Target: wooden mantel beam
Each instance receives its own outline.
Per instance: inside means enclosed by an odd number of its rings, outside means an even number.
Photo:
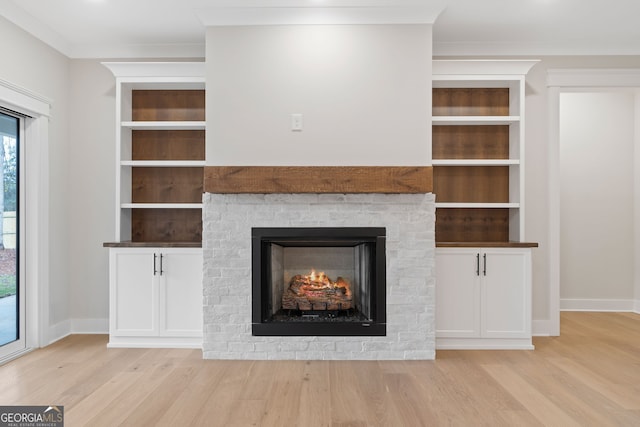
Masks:
[[[412,166],[408,167],[394,166],[233,166],[206,166],[204,173],[204,191],[210,193],[228,194],[245,193],[267,194],[272,193],[428,193],[433,191],[432,166]]]

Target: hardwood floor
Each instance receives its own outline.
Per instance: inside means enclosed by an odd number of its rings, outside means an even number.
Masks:
[[[200,350],[132,349],[106,349],[106,336],[86,335],[71,336],[0,367],[0,405],[64,405],[66,426],[334,426],[521,426],[640,426],[640,315],[631,313],[572,313],[562,313],[561,337],[534,339],[536,351],[438,351],[437,361],[393,361],[371,362],[333,361],[202,361]]]

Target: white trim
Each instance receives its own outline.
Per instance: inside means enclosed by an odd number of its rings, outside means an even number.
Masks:
[[[547,72],[547,87],[554,87],[571,88],[584,87],[640,87],[640,69],[549,69]]]
[[[274,7],[265,6],[261,4],[239,6],[232,4],[224,6],[197,8],[194,11],[204,26],[271,25],[336,25],[387,24],[433,24],[446,6],[446,2],[442,0],[433,0],[429,2],[421,2],[396,0],[372,5],[351,5],[346,2],[338,7],[299,7],[291,5],[285,5]]]
[[[135,130],[139,129],[144,130],[204,130],[206,127],[206,121],[184,121],[180,122],[172,121],[161,122],[157,121],[121,121],[121,127]]]
[[[436,350],[534,350],[535,346],[531,342],[531,338],[521,339],[506,339],[474,338],[436,338]]]
[[[634,88],[640,87],[640,69],[548,69],[547,74],[548,98],[548,137],[549,145],[548,149],[549,175],[548,184],[549,256],[548,260],[549,270],[549,311],[552,324],[552,335],[559,335],[560,329],[560,311],[574,307],[587,310],[591,307],[614,307],[617,303],[610,302],[599,304],[592,301],[627,301],[625,300],[584,300],[572,299],[560,300],[560,195],[558,186],[559,178],[559,134],[560,130],[559,113],[560,94],[564,92],[589,91],[602,88],[619,88],[623,87]],[[632,304],[628,311],[635,309]]]
[[[549,320],[532,320],[532,336],[556,336],[560,333],[554,333],[553,328],[553,322]]]
[[[0,101],[16,111],[31,116],[24,119],[26,144],[24,146],[25,168],[26,205],[25,214],[27,229],[23,240],[26,254],[26,266],[25,283],[27,300],[25,337],[27,348],[39,347],[49,342],[49,184],[49,118],[52,101],[45,97],[6,81],[0,79]]]
[[[560,308],[559,304],[560,294],[560,213],[559,163],[559,97],[560,89],[551,87],[549,91],[547,111],[548,111],[548,139],[549,143],[548,152],[548,174],[547,191],[549,203],[548,220],[548,274],[549,292],[548,299],[550,323],[550,335],[555,336],[560,336]]]
[[[640,55],[640,47],[635,40],[630,39],[624,42],[618,41],[615,46],[611,43],[575,42],[554,41],[549,43],[541,42],[513,42],[501,40],[491,41],[477,41],[443,42],[433,41],[433,56],[440,56],[546,56],[555,55],[559,56],[594,55],[608,56],[613,55]]]
[[[67,56],[74,59],[79,58],[117,58],[137,60],[145,58],[183,58],[187,59],[201,58],[205,58],[206,51],[204,42],[200,43],[161,43],[139,44],[98,44],[94,43],[78,44],[73,44]]]
[[[45,97],[35,93],[27,89],[2,79],[0,79],[0,100],[10,108],[20,112],[31,116],[38,115],[50,116],[50,108],[52,101]]]
[[[473,75],[486,75],[491,77],[496,80],[504,79],[507,76],[512,76],[508,79],[517,79],[522,75],[526,75],[534,65],[541,61],[536,59],[521,60],[433,60],[432,65],[432,75],[435,77],[439,75],[461,75],[470,74],[470,64],[472,64]]]
[[[109,318],[81,318],[79,319],[71,319],[70,325],[70,329],[72,334],[109,334]]]
[[[637,261],[640,254],[640,91],[636,91],[634,98],[634,105],[635,113],[634,122],[633,173],[634,177],[633,188],[634,195],[633,218],[635,218],[633,226],[634,241],[633,246],[633,259]],[[634,295],[635,299],[634,306],[634,311],[640,314],[640,263],[635,262],[633,275],[634,287]]]
[[[47,25],[27,12],[22,8],[13,4],[17,2],[5,0],[0,0],[0,15],[20,28],[68,57],[71,50],[71,44],[62,36]]]
[[[56,324],[48,326],[46,337],[46,341],[42,343],[42,347],[43,346],[49,345],[71,335],[71,320],[67,319]]]
[[[182,78],[189,77],[205,77],[205,62],[102,62],[103,65],[109,69],[116,78],[133,77],[163,77],[161,81],[166,82],[166,77],[178,77]]]
[[[19,351],[12,353],[5,357],[1,358],[0,359],[0,366],[5,364],[26,354],[34,350],[33,348],[26,348]]]
[[[560,299],[560,311],[585,311],[608,312],[630,312],[634,311],[634,299]]]
[[[203,337],[148,337],[126,337],[120,336],[118,337],[110,336],[107,348],[183,348],[202,349],[203,345]]]

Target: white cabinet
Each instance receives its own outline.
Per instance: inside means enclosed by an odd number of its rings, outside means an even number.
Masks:
[[[205,158],[205,67],[203,62],[103,62],[116,76],[115,201],[115,240],[104,244],[110,252],[110,347],[181,347],[200,348],[202,344],[202,199]]]
[[[436,344],[438,349],[532,349],[531,330],[531,248],[436,248]]]
[[[110,248],[110,336],[109,347],[178,347],[201,348],[202,338],[202,250],[198,248]]]

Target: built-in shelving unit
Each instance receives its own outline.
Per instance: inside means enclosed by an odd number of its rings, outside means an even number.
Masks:
[[[537,61],[523,60],[489,61],[445,60],[433,62],[432,158],[434,191],[436,198],[436,280],[437,284],[436,345],[437,349],[533,349],[531,337],[531,248],[538,245],[525,242],[524,153],[524,117],[525,75]]]
[[[535,61],[448,61],[434,61],[433,82],[432,152],[434,172],[434,192],[436,196],[436,242],[522,242],[524,237],[524,76]]]
[[[104,63],[116,76],[116,179],[115,214],[116,230],[115,241],[103,244],[109,248],[110,270],[110,306],[109,347],[177,347],[200,348],[202,344],[202,200],[205,160],[205,94],[204,63],[132,63]]]
[[[176,244],[201,242],[202,230],[202,200],[205,159],[205,98],[204,65],[200,63],[107,63],[116,77],[117,134],[116,139],[117,164],[116,179],[116,242],[152,242]]]

